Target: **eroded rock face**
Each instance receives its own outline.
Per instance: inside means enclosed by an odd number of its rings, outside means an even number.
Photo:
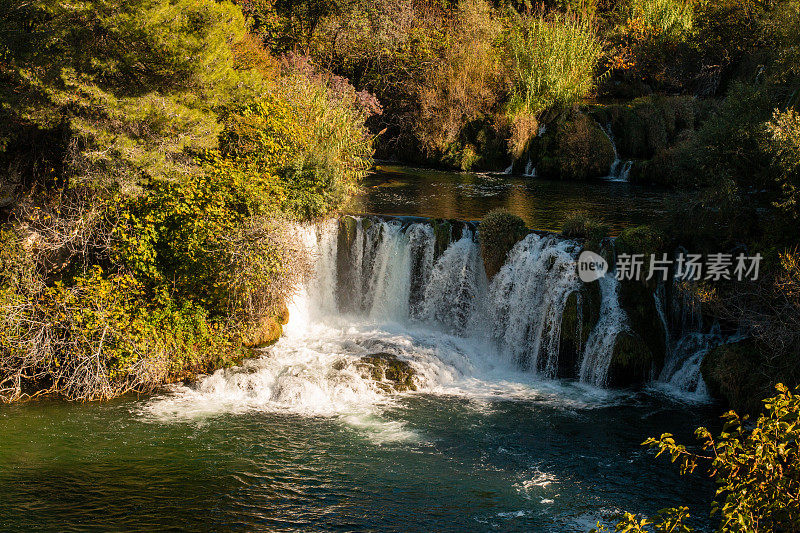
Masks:
[[[396,355],[388,353],[377,353],[361,357],[356,364],[356,369],[366,378],[372,379],[388,392],[401,392],[411,390],[417,390],[416,379],[416,370],[406,361],[399,359]]]

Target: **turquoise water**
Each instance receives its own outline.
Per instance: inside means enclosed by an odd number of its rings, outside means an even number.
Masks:
[[[701,479],[683,478],[639,445],[645,437],[669,430],[685,438],[697,423],[714,421],[709,408],[683,405],[647,392],[581,402],[579,392],[554,388],[527,399],[453,397],[411,393],[377,414],[355,422],[345,417],[322,417],[254,410],[178,420],[160,420],[142,412],[149,399],[126,398],[105,404],[73,405],[48,401],[0,407],[0,529],[7,531],[40,529],[56,531],[99,530],[384,531],[586,531],[598,520],[622,509],[648,513],[675,504],[692,504],[696,515],[711,487]]]

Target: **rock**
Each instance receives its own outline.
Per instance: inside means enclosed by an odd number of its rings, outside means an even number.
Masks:
[[[666,250],[666,238],[663,233],[649,226],[637,226],[623,231],[615,240],[615,246],[617,257],[621,254],[640,254],[645,258],[640,280],[624,280],[620,281],[619,303],[629,317],[631,329],[646,345],[652,355],[656,371],[662,367],[666,353],[665,337],[666,333],[655,303],[654,292],[663,276],[659,271],[650,281],[646,280],[649,270],[650,255],[656,255],[659,259]]]
[[[762,406],[761,400],[772,395],[774,391],[772,382],[760,371],[759,356],[759,348],[754,340],[746,339],[739,342],[721,345],[711,350],[704,358],[701,364],[701,373],[711,396],[721,400],[740,413],[756,414],[761,410]]]
[[[449,221],[440,219],[433,219],[432,224],[435,238],[434,251],[434,259],[438,258],[447,248],[450,244],[452,239],[452,225]]]
[[[650,380],[654,366],[654,357],[644,340],[634,332],[620,332],[615,341],[607,381],[608,387],[622,387],[639,386]]]
[[[361,372],[363,377],[374,380],[389,391],[400,392],[410,390],[417,390],[416,379],[416,372],[412,366],[406,361],[399,359],[396,355],[388,353],[377,353],[361,357],[358,363],[356,363],[356,368]]]
[[[354,311],[357,304],[358,285],[361,281],[354,278],[352,274],[351,264],[352,258],[351,258],[353,246],[357,237],[357,220],[350,216],[342,216],[339,220],[338,224],[337,245],[337,280],[336,295],[338,307],[345,311]]]
[[[555,133],[535,138],[532,143],[531,160],[536,162],[537,173],[542,176],[570,180],[583,180],[606,176],[615,158],[613,145],[608,137],[591,117],[582,113],[572,113],[568,119],[555,126]]]
[[[581,289],[570,293],[567,299],[561,322],[557,378],[573,378],[577,376],[584,348],[590,333],[599,319],[600,307],[600,296],[599,283],[597,281],[584,285]]]
[[[500,269],[505,262],[509,251],[513,248],[515,244],[525,237],[529,232],[523,220],[518,216],[501,209],[495,209],[486,214],[480,223],[478,235],[481,247],[481,253],[487,278],[491,279]]]

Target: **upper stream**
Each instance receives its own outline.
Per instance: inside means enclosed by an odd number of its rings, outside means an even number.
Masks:
[[[391,165],[381,165],[364,180],[363,192],[352,201],[349,207],[350,212],[390,215],[414,215],[435,218],[478,220],[491,209],[502,207],[521,217],[531,229],[559,231],[565,219],[571,212],[582,211],[607,223],[615,234],[629,226],[650,222],[664,212],[664,200],[670,193],[666,190],[627,183],[614,178],[585,182],[549,180],[498,173],[481,173],[455,172],[413,168]]]

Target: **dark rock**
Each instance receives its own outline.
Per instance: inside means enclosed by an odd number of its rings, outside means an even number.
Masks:
[[[760,368],[759,359],[760,348],[754,340],[746,339],[739,342],[721,345],[711,350],[704,358],[701,364],[701,371],[703,378],[712,397],[719,399],[741,414],[745,413],[754,414],[758,413],[762,407],[761,400],[774,394],[773,384]]]
[[[655,361],[652,353],[643,339],[634,332],[620,332],[615,341],[607,381],[608,387],[624,387],[639,386],[649,381],[652,375]]]
[[[579,290],[571,292],[567,298],[561,322],[557,378],[573,378],[577,376],[584,348],[590,333],[599,320],[600,308],[600,296],[599,285],[597,281],[585,285]]]

